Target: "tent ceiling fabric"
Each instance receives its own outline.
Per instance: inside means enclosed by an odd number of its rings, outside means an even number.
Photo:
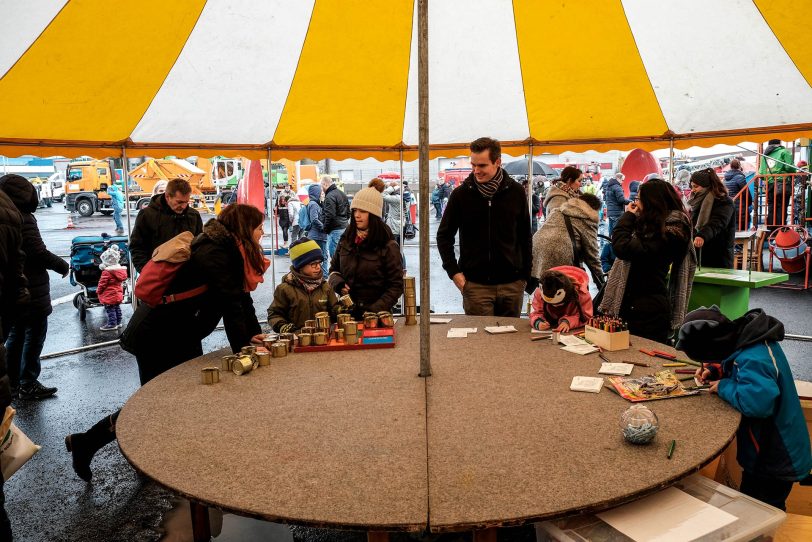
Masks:
[[[0,0],[0,18],[4,23],[0,49],[0,154],[119,154],[124,145],[131,154],[266,155],[269,147],[278,158],[366,157],[415,159],[418,139],[417,102],[416,6],[414,0],[193,0],[183,2],[82,0]],[[666,147],[672,136],[678,148],[812,135],[812,42],[806,38],[798,18],[812,2],[781,0],[609,0],[553,2],[534,0],[433,0],[429,2],[429,83],[431,156],[464,154],[469,141],[484,134],[503,140],[506,151],[522,154],[532,142],[536,152]]]

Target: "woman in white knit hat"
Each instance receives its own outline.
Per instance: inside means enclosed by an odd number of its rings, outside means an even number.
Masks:
[[[341,238],[336,252],[332,257],[330,268],[329,284],[338,295],[349,294],[354,303],[353,315],[360,318],[364,312],[391,311],[403,291],[403,270],[399,248],[392,235],[391,231],[382,221],[383,200],[382,195],[374,188],[368,187],[359,191],[354,197],[351,204],[352,217],[346,230]]]

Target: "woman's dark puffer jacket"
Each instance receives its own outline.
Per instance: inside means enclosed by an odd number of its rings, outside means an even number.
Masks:
[[[66,275],[69,270],[69,265],[66,261],[49,251],[43,241],[38,228],[36,219],[33,214],[36,210],[39,202],[35,188],[28,179],[15,175],[6,175],[0,184],[0,189],[9,197],[20,212],[22,219],[22,249],[25,254],[24,274],[28,280],[28,288],[30,295],[30,302],[24,306],[25,314],[32,317],[40,317],[49,315],[52,311],[48,270],[54,271],[60,275]]]
[[[331,261],[329,283],[337,295],[341,295],[341,290],[346,283],[350,288],[349,294],[355,304],[354,316],[359,317],[366,311],[378,312],[391,310],[403,292],[403,266],[397,243],[391,239],[382,247],[369,247],[366,242],[356,245],[354,240],[349,240],[346,232],[342,236],[337,250]]]

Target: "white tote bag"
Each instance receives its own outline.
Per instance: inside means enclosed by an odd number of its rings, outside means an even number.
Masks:
[[[14,408],[8,407],[6,411],[2,425],[0,427],[0,432],[3,436],[0,446],[0,464],[4,480],[7,480],[38,451],[41,447],[33,443],[11,420],[15,413]]]

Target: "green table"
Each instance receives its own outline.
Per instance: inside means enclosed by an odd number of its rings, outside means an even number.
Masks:
[[[749,310],[749,290],[787,281],[789,277],[787,273],[773,273],[731,269],[703,267],[697,270],[694,277],[691,296],[689,301],[688,310],[692,310],[702,306],[718,305],[723,314],[732,319],[738,318]]]

